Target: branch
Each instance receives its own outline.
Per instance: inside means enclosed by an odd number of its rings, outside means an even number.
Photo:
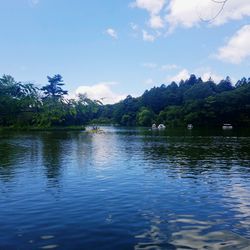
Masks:
[[[201,17],[199,18],[204,22],[211,22],[215,20],[222,12],[223,11],[225,6],[228,1],[229,0],[210,0],[213,2],[217,4],[221,4],[221,6],[219,10],[216,14],[216,15],[209,19],[205,19]]]

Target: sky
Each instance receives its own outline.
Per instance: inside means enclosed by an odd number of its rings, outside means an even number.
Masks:
[[[212,0],[78,0],[0,0],[0,74],[10,74],[18,81],[32,82],[38,86],[46,85],[48,75],[61,74],[64,80],[66,89],[70,91],[70,96],[80,93],[87,93],[90,98],[102,99],[104,103],[114,103],[124,98],[129,94],[133,96],[139,96],[147,89],[187,78],[193,73],[205,80],[211,76],[215,83],[229,75],[233,81],[243,77],[250,77],[250,0],[228,0],[219,16],[214,18],[221,9],[223,3],[217,3]]]

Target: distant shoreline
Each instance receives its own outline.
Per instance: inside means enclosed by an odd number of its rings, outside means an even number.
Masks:
[[[84,126],[76,126],[54,127],[35,127],[29,126],[31,127],[0,127],[0,132],[3,131],[85,131],[86,129],[86,127]]]

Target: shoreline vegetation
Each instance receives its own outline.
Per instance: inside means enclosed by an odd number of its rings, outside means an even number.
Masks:
[[[37,131],[56,131],[85,131],[86,129],[86,127],[84,126],[74,126],[56,127],[34,127],[30,126],[32,127],[0,127],[0,132],[7,131],[30,131],[28,132]]]
[[[182,80],[178,83],[174,82],[147,90],[139,97],[135,98],[129,95],[123,100],[114,104],[103,105],[99,100],[92,100],[88,98],[86,94],[81,94],[75,99],[71,99],[67,98],[68,91],[64,89],[64,83],[61,75],[48,76],[48,84],[40,88],[29,82],[17,82],[12,76],[4,75],[0,79],[0,130],[26,130],[33,131],[80,130],[85,130],[85,127],[92,124],[104,125],[113,124],[120,126],[131,126],[150,127],[154,124],[163,124],[168,128],[187,127],[188,124],[192,124],[196,128],[221,128],[223,124],[232,124],[233,128],[250,127],[250,78],[243,78],[233,85],[230,78],[226,77],[217,84],[210,78],[207,82],[198,77],[192,74],[188,80]]]

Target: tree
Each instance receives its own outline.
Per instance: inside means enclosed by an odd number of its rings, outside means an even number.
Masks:
[[[62,97],[68,93],[68,91],[61,89],[64,83],[61,75],[57,74],[52,77],[47,76],[49,84],[41,88],[41,91],[43,91],[42,105],[39,112],[36,116],[35,121],[37,125],[47,127],[53,126],[70,125],[74,122],[73,116],[74,112],[73,113],[74,108],[70,102],[67,103]]]
[[[39,104],[39,99],[38,95],[37,90],[31,83],[26,83],[16,82],[12,76],[8,75],[3,75],[0,79],[0,125],[6,126],[17,125],[21,126],[22,125],[28,125],[32,123],[34,113],[36,109]]]
[[[134,125],[133,122],[133,117],[129,114],[125,114],[124,116],[123,114],[120,124],[124,126],[130,126]]]
[[[209,96],[211,96],[215,94],[211,85],[212,84],[206,83],[200,83],[195,85],[191,88],[187,90],[184,94],[184,100],[186,101],[190,100],[194,100],[203,99]]]
[[[231,80],[229,76],[227,76],[225,80],[221,80],[219,84],[217,86],[217,92],[222,93],[220,92],[228,91],[232,90],[234,87],[233,88]]]
[[[64,84],[63,80],[61,75],[57,74],[52,77],[47,76],[49,84],[41,88],[42,91],[44,92],[45,98],[49,98],[50,97],[55,100],[56,99],[62,99],[64,95],[67,95],[68,93],[68,91],[62,89],[61,86],[65,85]]]
[[[143,107],[137,115],[137,124],[141,126],[151,126],[153,121],[154,116],[153,112],[148,109],[144,107]]]
[[[245,85],[250,83],[250,79],[248,77],[248,81],[244,76],[241,80],[238,80],[235,86],[236,86],[236,88],[243,86],[245,86]]]

